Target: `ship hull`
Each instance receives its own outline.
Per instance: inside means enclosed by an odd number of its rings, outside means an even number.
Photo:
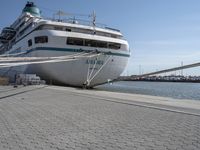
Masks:
[[[76,59],[65,60],[67,61],[48,63],[32,65],[28,65],[24,71],[24,73],[28,73],[35,74],[39,76],[43,79],[50,83],[58,83],[75,86],[82,86],[87,85],[88,87],[92,87],[109,81],[117,78],[123,71],[126,66],[128,61],[128,57],[127,56],[123,56],[117,55],[119,56],[104,54],[93,57],[87,57],[89,56],[81,57],[83,56],[74,58]],[[66,52],[54,50],[50,49],[52,50],[38,50],[35,52],[30,52],[32,53],[28,55],[30,56],[38,56],[42,57],[55,56],[64,56],[68,55],[70,56],[78,53],[76,52]]]
[[[48,49],[47,47],[44,51],[44,47],[43,49],[31,50],[23,57],[46,57],[65,56],[69,56],[70,59],[65,60],[60,62],[55,62],[35,64],[24,65],[22,66],[12,67],[1,69],[0,74],[2,76],[6,76],[10,77],[10,82],[14,82],[17,74],[25,73],[26,74],[35,74],[40,77],[48,83],[61,84],[81,87],[82,86],[92,87],[96,85],[102,84],[115,79],[120,76],[120,75],[124,70],[127,64],[129,55],[122,54],[118,53],[103,53],[99,52],[99,53],[89,51],[81,52],[77,50],[71,51],[67,51],[66,49],[62,50],[54,48]],[[74,59],[71,59],[71,56],[75,56]]]

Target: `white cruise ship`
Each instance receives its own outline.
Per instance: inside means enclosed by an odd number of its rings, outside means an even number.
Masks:
[[[67,60],[48,62],[44,63],[26,64],[0,68],[0,76],[8,76],[13,79],[16,74],[27,73],[36,74],[48,82],[50,81],[54,83],[60,83],[73,86],[83,86],[92,87],[117,78],[124,70],[127,64],[130,53],[128,42],[122,38],[124,37],[119,30],[106,27],[102,27],[96,24],[96,18],[94,13],[91,23],[73,19],[61,19],[61,17],[50,19],[46,19],[41,17],[40,11],[33,2],[27,2],[27,3],[18,19],[10,26],[3,29],[0,35],[0,57],[7,56],[11,56],[23,58],[23,57],[36,58],[64,58]],[[59,16],[64,15],[60,10],[58,13]]]

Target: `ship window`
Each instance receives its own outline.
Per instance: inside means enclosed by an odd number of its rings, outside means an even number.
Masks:
[[[109,42],[95,40],[85,39],[78,38],[68,37],[67,42],[68,45],[72,45],[83,46],[93,47],[104,48],[116,49],[116,50],[121,48],[121,44],[117,43],[111,43],[113,42],[107,43]]]
[[[112,39],[113,38],[117,38],[117,35],[111,34]]]
[[[20,27],[24,26],[25,22],[23,22],[18,26]]]
[[[121,48],[121,44],[115,43],[109,43],[108,48],[113,49],[120,49]]]
[[[107,42],[98,41],[97,43],[97,47],[103,48],[107,48]]]
[[[97,42],[94,40],[85,40],[85,46],[96,47],[97,43],[96,45]]]
[[[70,45],[74,45],[83,46],[83,39],[79,38],[68,38],[67,40],[67,44]]]
[[[67,32],[71,32],[71,29],[67,28],[66,29]]]
[[[29,47],[32,46],[32,40],[30,38],[28,41],[28,45]]]
[[[40,37],[35,37],[35,42],[36,44],[41,43],[48,43],[48,37],[46,36],[38,36]]]
[[[92,40],[85,40],[85,45],[83,46],[91,46],[91,42],[90,41]]]
[[[58,30],[62,31],[63,29],[63,27],[57,26],[55,26],[54,29],[57,30]]]

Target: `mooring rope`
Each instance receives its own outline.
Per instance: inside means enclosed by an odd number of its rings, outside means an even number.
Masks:
[[[8,58],[6,57],[0,58],[0,68],[16,66],[26,65],[31,64],[38,64],[47,63],[60,62],[64,62],[78,60],[82,58],[93,57],[95,57],[99,55],[100,54],[93,54],[94,52],[87,53],[83,52],[85,53],[78,53],[80,54],[62,56],[54,57],[8,57]]]

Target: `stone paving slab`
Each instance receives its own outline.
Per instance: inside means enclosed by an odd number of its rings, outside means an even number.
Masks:
[[[181,99],[176,99],[168,97],[153,96],[147,95],[136,94],[124,93],[112,92],[108,91],[94,90],[86,90],[70,88],[54,86],[51,86],[47,88],[49,88],[57,90],[61,90],[83,95],[87,97],[94,98],[98,97],[98,99],[106,100],[108,101],[112,101],[116,102],[129,104],[142,106],[157,109],[167,110],[176,112],[180,112],[189,114],[198,115],[200,116],[200,99],[199,101],[197,100]]]
[[[75,89],[62,90],[54,87],[30,86],[8,92],[10,96],[0,93],[0,97],[4,96],[5,98],[0,99],[0,150],[32,150],[36,149],[41,150],[110,150],[157,150],[155,149],[164,150],[200,150],[200,117],[195,115],[181,113],[143,107],[110,101],[106,101],[101,98],[89,97],[78,92],[78,95]]]

